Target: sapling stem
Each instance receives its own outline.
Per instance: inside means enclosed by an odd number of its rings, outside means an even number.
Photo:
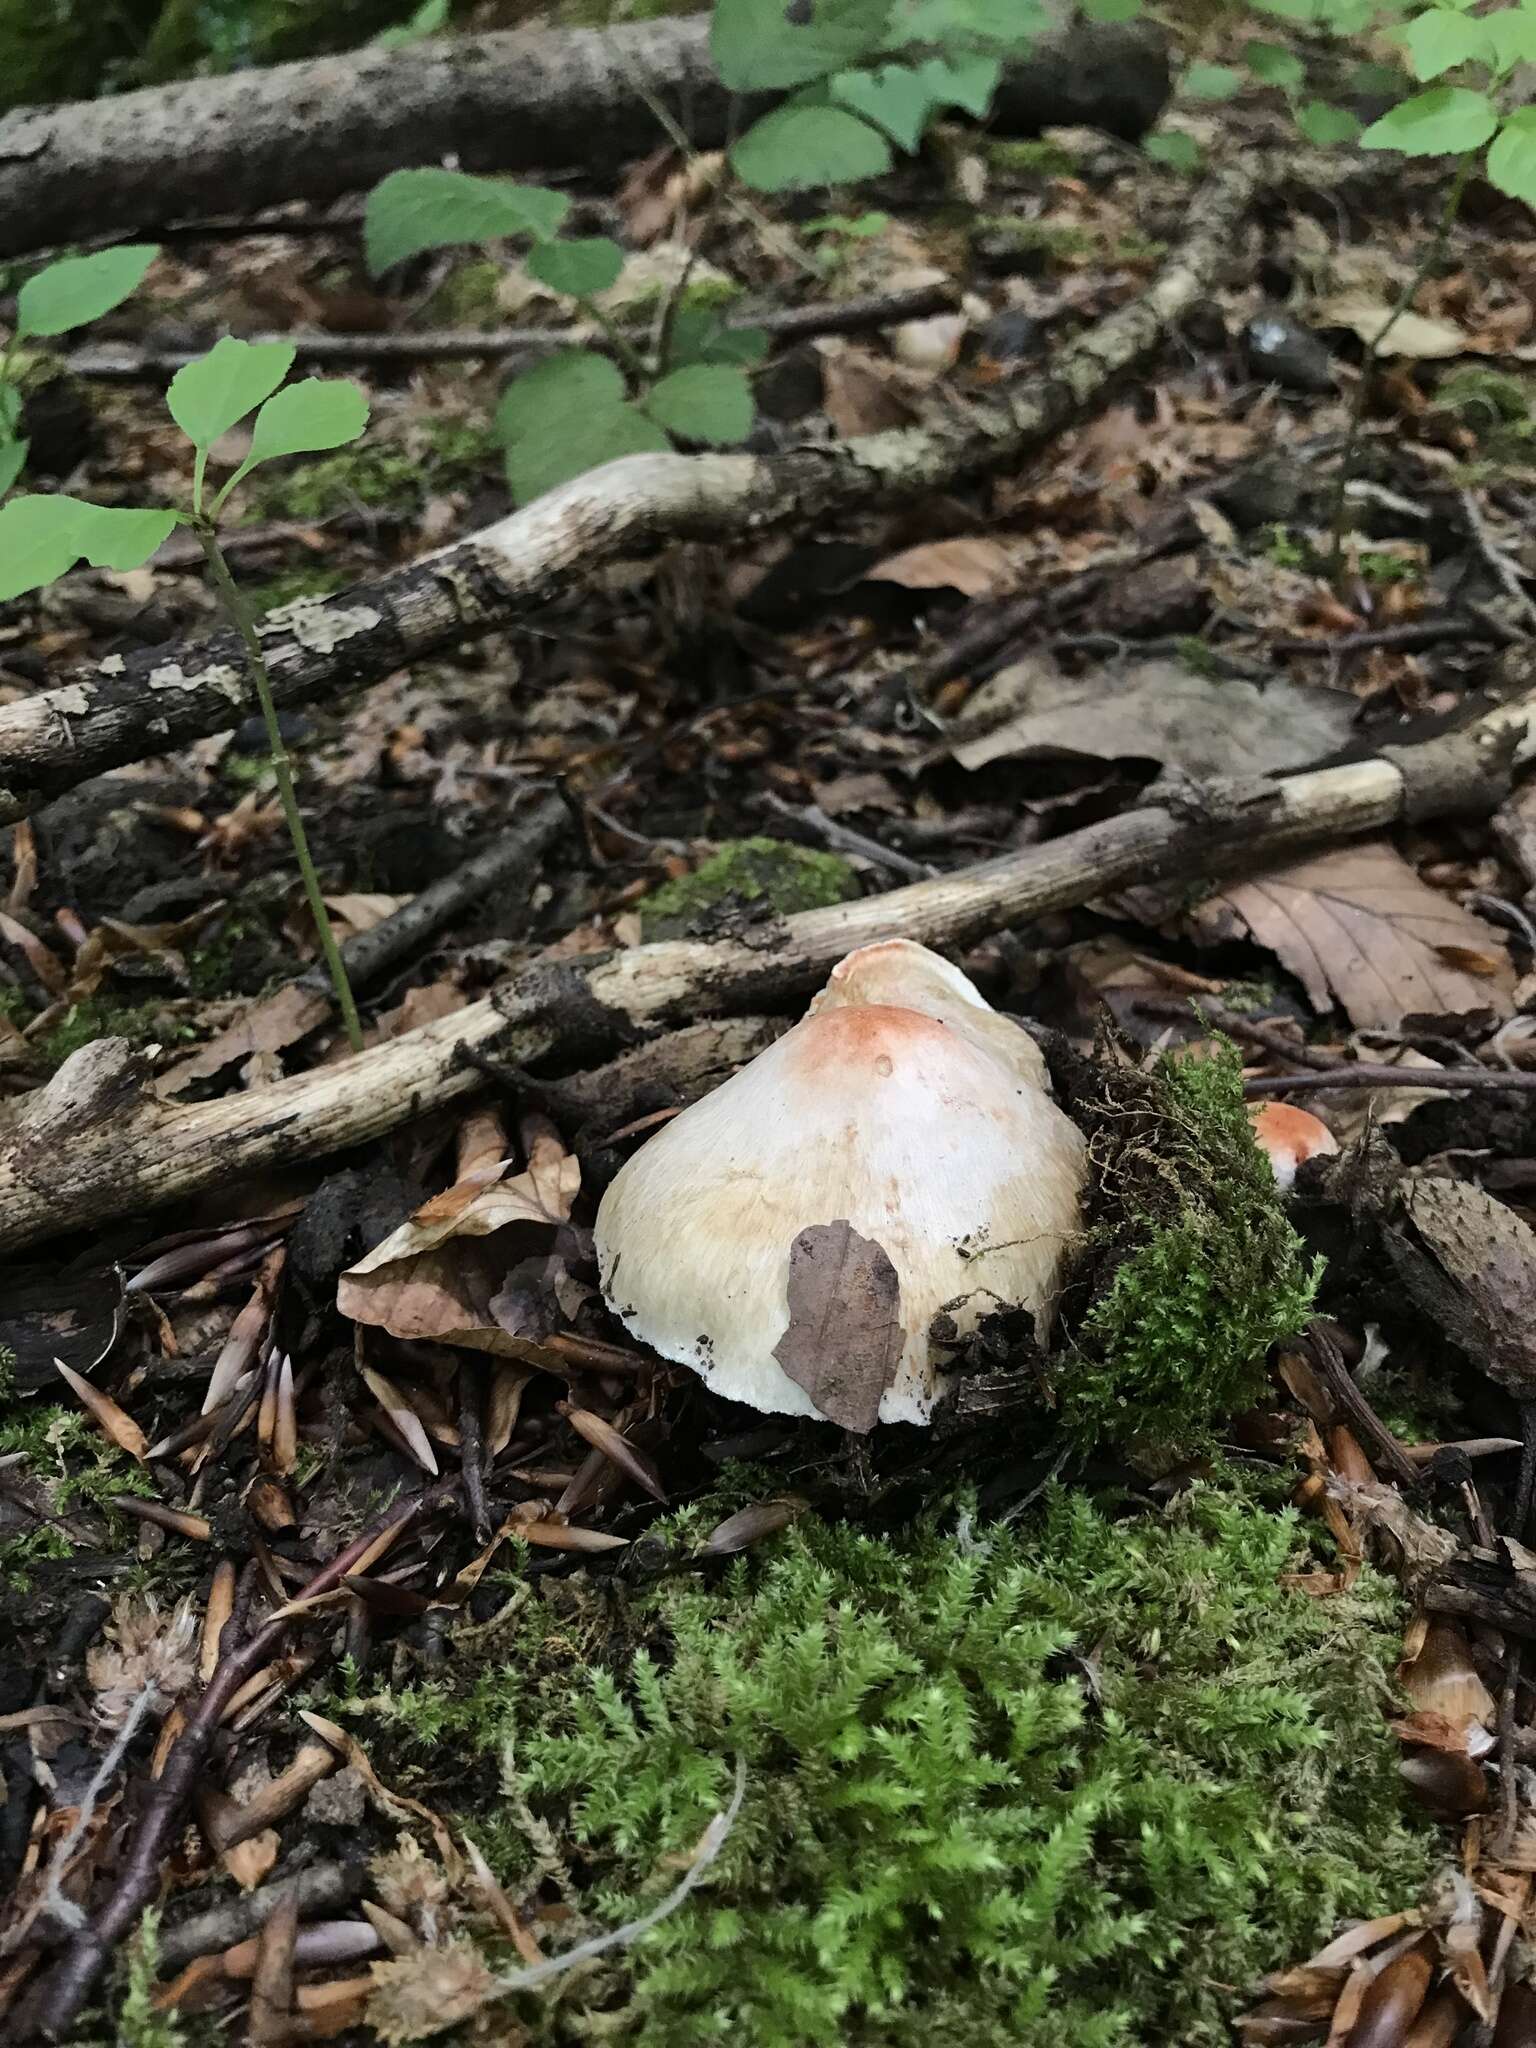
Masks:
[[[357,1008],[318,879],[297,800],[289,758],[281,733],[268,668],[248,607],[233,578],[211,522],[200,516],[194,523],[217,594],[241,638],[261,709],[278,793],[324,959],[333,986],[349,1045],[355,1053],[364,1050]]]
[[[1342,580],[1344,548],[1347,535],[1347,493],[1354,476],[1365,413],[1379,349],[1401,317],[1410,309],[1418,290],[1439,265],[1460,208],[1461,201],[1478,152],[1467,151],[1460,158],[1434,233],[1416,268],[1394,302],[1386,320],[1367,345],[1361,375],[1355,391],[1334,499],[1330,543],[1331,576],[1336,587]]]

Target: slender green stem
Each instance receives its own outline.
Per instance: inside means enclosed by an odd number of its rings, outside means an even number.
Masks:
[[[653,380],[654,372],[643,356],[633,345],[618,324],[614,321],[588,297],[577,297],[577,304],[585,314],[606,336],[619,362],[639,384],[642,396]]]
[[[293,782],[290,762],[281,733],[266,660],[247,606],[234,581],[211,522],[203,519],[194,522],[217,594],[241,638],[263,716],[279,799],[283,810],[325,963],[330,975],[349,1045],[355,1053],[364,1049],[359,1016],[311,856]]]
[[[1478,152],[1470,151],[1461,155],[1433,236],[1414,271],[1394,302],[1386,320],[1368,343],[1352,405],[1346,443],[1335,488],[1330,544],[1331,573],[1336,586],[1342,577],[1345,543],[1347,536],[1348,489],[1354,477],[1366,409],[1379,349],[1401,317],[1410,309],[1420,287],[1438,267],[1447,245]]]

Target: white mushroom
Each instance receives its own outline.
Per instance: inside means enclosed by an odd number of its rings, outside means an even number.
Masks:
[[[828,1416],[858,1430],[879,1421],[927,1422],[944,1386],[944,1352],[929,1328],[942,1311],[959,1337],[996,1309],[1029,1308],[1043,1334],[1051,1316],[1063,1254],[1078,1226],[1085,1153],[1080,1133],[1051,1098],[1040,1052],[1024,1030],[992,1010],[962,973],[925,948],[901,941],[862,948],[841,963],[802,1021],[719,1088],[665,1125],[619,1172],[599,1206],[595,1235],[604,1296],[631,1331],[667,1358],[693,1367],[717,1393],[770,1412]]]

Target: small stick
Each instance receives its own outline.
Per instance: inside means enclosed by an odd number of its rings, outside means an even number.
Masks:
[[[1173,1022],[1188,1023],[1194,1011],[1219,1032],[1251,1043],[1279,1057],[1298,1061],[1318,1072],[1328,1072],[1346,1064],[1342,1056],[1325,1053],[1301,1043],[1274,1027],[1257,1023],[1211,999],[1191,996],[1182,1001],[1161,997],[1137,998],[1132,1006],[1138,1013]]]
[[[1510,1070],[1406,1068],[1358,1063],[1325,1070],[1245,1079],[1242,1090],[1248,1100],[1283,1094],[1359,1088],[1388,1089],[1431,1089],[1440,1090],[1489,1089],[1520,1093],[1536,1091],[1536,1072]]]
[[[459,1367],[458,1408],[461,1467],[466,1511],[477,1542],[483,1545],[489,1541],[491,1523],[486,1501],[484,1482],[484,1446],[482,1424],[482,1381],[476,1362],[466,1359]]]
[[[1392,1431],[1379,1419],[1359,1388],[1335,1342],[1318,1320],[1314,1320],[1306,1335],[1307,1350],[1337,1408],[1346,1415],[1357,1436],[1368,1444],[1373,1461],[1401,1487],[1413,1487],[1419,1475]]]

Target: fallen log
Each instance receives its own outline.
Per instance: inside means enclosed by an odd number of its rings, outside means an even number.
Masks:
[[[597,468],[488,528],[366,584],[268,612],[258,623],[278,705],[308,704],[379,678],[443,647],[526,617],[607,562],[645,557],[684,537],[721,542],[779,524],[806,525],[830,513],[937,489],[1028,456],[1094,407],[1117,380],[1156,348],[1171,324],[1209,293],[1256,189],[1256,169],[1234,168],[1209,180],[1190,205],[1180,246],[1142,295],[1084,332],[1036,375],[994,400],[948,413],[940,423],[805,448],[774,457],[734,454],[634,456]],[[62,685],[0,708],[0,824],[15,821],[91,775],[232,727],[250,710],[242,651],[235,635],[225,632],[191,644],[139,649],[75,670]]]
[[[881,895],[795,915],[760,942],[661,942],[602,957],[530,968],[466,1009],[335,1065],[210,1103],[172,1106],[154,1098],[125,1041],[101,1040],[71,1057],[47,1086],[25,1099],[0,1151],[0,1250],[196,1194],[245,1174],[343,1151],[485,1086],[469,1051],[516,1067],[550,1059],[570,1069],[657,1027],[793,1003],[813,989],[845,951],[896,935],[951,949],[1014,923],[1089,901],[1129,884],[1247,871],[1301,847],[1357,836],[1405,818],[1488,812],[1504,798],[1514,760],[1536,752],[1536,691],[1462,732],[1346,765],[1179,794],[1032,849]]]
[[[10,257],[77,237],[147,231],[188,217],[267,210],[284,201],[325,202],[371,185],[392,170],[456,157],[463,169],[492,172],[544,172],[576,164],[589,176],[656,149],[664,134],[653,108],[659,101],[699,148],[716,147],[761,106],[734,98],[719,82],[710,59],[708,19],[697,17],[625,24],[606,30],[517,31],[427,40],[395,52],[374,49],[127,93],[115,98],[14,111],[0,119],[0,257]],[[1135,141],[1156,122],[1170,90],[1166,45],[1156,32],[1135,24],[1088,24],[1063,8],[999,86],[993,119],[1001,133],[1034,135],[1047,125],[1087,125]]]

